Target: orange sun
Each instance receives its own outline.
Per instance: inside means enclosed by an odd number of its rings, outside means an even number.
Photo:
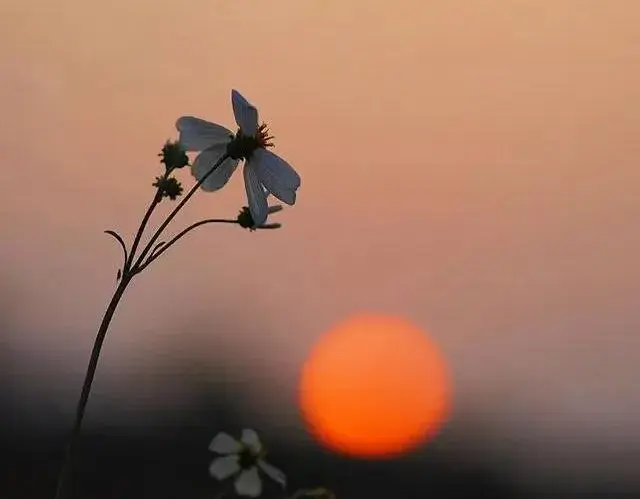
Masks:
[[[405,320],[396,317],[365,315],[349,319],[324,334],[315,346],[304,365],[300,381],[300,406],[309,430],[323,445],[342,454],[364,457],[394,456],[412,450],[439,430],[448,414],[451,394],[448,371],[438,349],[423,332]]]

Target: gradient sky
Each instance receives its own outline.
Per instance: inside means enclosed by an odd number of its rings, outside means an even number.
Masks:
[[[115,0],[110,2],[5,0],[0,8],[5,24],[0,35],[0,103],[4,124],[0,144],[5,166],[0,207],[2,300],[14,378],[25,394],[53,399],[57,410],[70,417],[99,319],[111,293],[120,256],[118,248],[101,230],[110,228],[132,235],[152,194],[151,183],[160,170],[157,154],[181,114],[200,116],[233,127],[229,90],[237,87],[258,109],[276,137],[276,151],[297,168],[303,181],[296,206],[277,215],[283,230],[249,233],[229,227],[205,228],[172,250],[131,287],[113,325],[100,366],[88,425],[108,399],[117,415],[120,399],[135,398],[142,384],[146,399],[180,406],[184,362],[210,367],[230,354],[246,400],[272,430],[300,424],[292,401],[299,366],[314,340],[331,325],[353,313],[367,310],[404,315],[429,332],[450,362],[456,388],[454,415],[435,445],[456,447],[456,428],[479,429],[468,443],[470,459],[506,461],[514,473],[559,473],[566,478],[602,472],[615,479],[634,473],[631,458],[640,459],[640,334],[640,230],[640,140],[640,6],[636,0],[517,0],[383,1]],[[196,196],[174,228],[201,217],[233,216],[245,201],[241,174],[223,192]]]

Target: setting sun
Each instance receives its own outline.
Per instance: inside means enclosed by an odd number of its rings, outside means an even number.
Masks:
[[[326,447],[343,454],[365,457],[398,455],[415,448],[438,431],[447,416],[451,397],[448,373],[445,362],[438,349],[421,330],[407,321],[397,317],[362,315],[347,320],[324,334],[313,348],[303,367],[300,383],[300,404],[304,419],[311,433]]]

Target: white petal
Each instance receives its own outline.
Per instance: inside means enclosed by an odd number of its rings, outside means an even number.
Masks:
[[[256,454],[260,453],[262,449],[262,445],[260,441],[259,437],[256,432],[252,429],[244,429],[242,432],[240,441],[253,452]]]
[[[233,133],[224,127],[195,117],[185,116],[178,119],[175,124],[176,128],[179,132],[179,141],[186,151],[201,151],[215,145],[223,143],[228,143]]]
[[[258,465],[261,470],[268,476],[273,480],[278,483],[283,487],[286,487],[286,476],[282,471],[266,462],[262,460],[258,460]]]
[[[213,461],[209,468],[209,473],[215,478],[219,480],[223,480],[232,476],[239,472],[241,470],[239,462],[239,456],[235,454],[218,458]]]
[[[232,105],[235,119],[237,124],[243,133],[243,134],[253,136],[256,134],[258,127],[258,110],[252,105],[236,90],[232,90]]]
[[[209,446],[209,451],[214,452],[221,454],[228,454],[239,453],[242,449],[242,444],[230,435],[224,432],[219,432],[214,438],[211,442]]]
[[[191,174],[199,181],[206,175],[226,151],[226,144],[220,144],[203,151],[196,157],[191,167]],[[215,191],[226,185],[237,167],[239,162],[237,159],[227,158],[211,174],[207,176],[201,186],[204,191]]]
[[[258,149],[253,154],[250,161],[251,165],[255,168],[258,178],[268,191],[284,203],[291,205],[295,204],[296,196],[296,190],[300,187],[301,183],[300,177],[294,169],[284,160],[267,149]]]
[[[258,473],[258,469],[256,467],[252,467],[251,469],[243,471],[238,477],[235,482],[235,489],[238,495],[252,497],[259,497],[262,491],[262,483]]]
[[[249,163],[245,163],[243,170],[245,185],[250,213],[255,225],[259,226],[265,223],[268,215],[267,195],[262,185],[259,181],[255,171],[250,165]]]

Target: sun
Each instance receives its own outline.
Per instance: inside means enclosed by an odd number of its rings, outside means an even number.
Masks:
[[[305,423],[314,437],[325,446],[338,453],[360,457],[387,457],[406,453],[436,434],[443,424],[450,410],[451,386],[446,363],[435,344],[418,328],[402,318],[376,315],[361,315],[350,318],[324,334],[313,348],[303,367],[299,383],[299,403]]]

